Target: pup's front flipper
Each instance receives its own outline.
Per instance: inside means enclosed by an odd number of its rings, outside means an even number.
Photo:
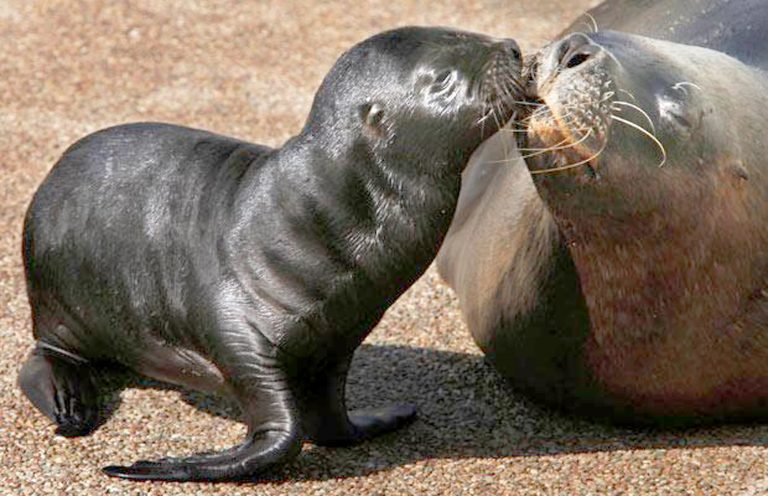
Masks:
[[[274,347],[259,333],[250,328],[231,332],[221,332],[222,342],[217,344],[216,362],[226,380],[227,384],[242,407],[244,418],[249,428],[245,441],[240,445],[224,451],[181,458],[168,458],[156,461],[139,461],[130,466],[110,466],[103,469],[107,475],[135,480],[195,481],[218,481],[256,478],[272,467],[290,460],[298,454],[301,448],[302,434],[295,402],[284,373],[277,359]]]
[[[310,440],[319,445],[326,446],[340,446],[357,444],[368,439],[394,431],[412,422],[416,417],[416,408],[412,405],[394,405],[385,407],[347,411],[345,403],[345,389],[348,370],[351,357],[347,359],[340,359],[336,365],[311,381],[300,385],[297,390],[302,391],[302,418],[304,431]]]

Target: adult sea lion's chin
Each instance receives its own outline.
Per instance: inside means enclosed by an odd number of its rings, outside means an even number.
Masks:
[[[764,168],[768,149],[761,137],[768,123],[768,96],[764,74],[720,52],[620,33],[571,34],[542,51],[530,67],[533,90],[541,104],[530,117],[528,138],[523,147],[535,185],[564,238],[574,262],[589,313],[591,333],[586,346],[586,359],[597,383],[635,412],[661,416],[723,415],[755,409],[768,398],[763,386],[768,378],[765,356],[754,351],[767,346],[764,313],[768,236],[768,177]]]

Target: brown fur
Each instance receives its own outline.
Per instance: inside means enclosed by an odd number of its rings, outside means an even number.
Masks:
[[[471,213],[468,217],[454,221],[437,260],[442,277],[459,293],[462,312],[479,346],[487,352],[499,316],[494,312],[489,312],[486,306],[488,295],[493,295],[495,304],[504,307],[503,313],[512,316],[527,315],[536,305],[542,279],[549,269],[546,263],[559,237],[555,224],[536,191],[531,177],[509,137],[499,133],[476,153],[464,174],[465,184],[472,175],[491,175],[488,183],[483,185],[485,193],[470,209],[465,202],[462,211]],[[514,194],[515,202],[510,205],[505,193]],[[472,192],[465,189],[461,194],[465,201]],[[461,260],[471,260],[477,263],[461,263]],[[504,257],[494,256],[501,251],[505,253]],[[483,243],[471,242],[479,239],[487,241]]]
[[[732,87],[762,88],[745,67],[714,52],[676,48],[639,40],[638,45],[661,52],[664,63],[702,67],[701,58],[731,71],[726,84],[714,77],[688,71],[708,89],[701,97],[706,123],[679,143],[668,129],[665,138],[674,154],[663,168],[653,165],[659,155],[646,137],[620,126],[604,113],[597,113],[585,125],[597,128],[610,124],[607,149],[590,164],[602,177],[593,182],[577,169],[567,171],[566,176],[537,178],[535,182],[565,239],[579,274],[592,329],[587,345],[586,364],[601,387],[636,411],[655,416],[735,415],[768,401],[768,390],[754,385],[768,383],[768,318],[765,293],[768,259],[768,231],[764,220],[768,214],[768,185],[762,171],[762,151],[744,141],[744,134],[765,118],[734,119],[730,95],[742,93]],[[573,99],[573,93],[583,80],[593,81],[592,74],[614,66],[604,51],[595,65],[567,73],[553,73],[540,95],[554,116],[574,112],[583,116],[608,90]],[[532,122],[531,134],[546,146],[574,133],[562,129],[566,122],[545,117]],[[640,97],[644,87],[632,88],[631,67],[612,70],[618,87],[627,87]],[[568,160],[573,157],[560,151],[552,153]]]
[[[613,33],[590,35],[618,51],[592,50],[581,62],[567,65],[567,50],[556,43],[538,56],[536,99],[545,105],[530,118],[527,148],[556,147],[561,149],[501,164],[491,162],[492,155],[516,156],[497,143],[473,159],[464,182],[457,215],[439,258],[439,270],[456,290],[473,336],[495,365],[511,382],[544,402],[597,417],[625,422],[701,422],[749,417],[764,418],[768,410],[768,200],[767,144],[762,137],[768,125],[768,86],[763,74],[732,58],[716,51]],[[640,106],[641,111],[626,110],[618,115],[647,129],[653,138],[612,117],[611,102],[619,98]],[[524,170],[545,171],[582,161],[583,165],[531,177]],[[588,140],[567,149],[583,137],[586,128],[594,130]],[[694,84],[684,91],[674,88],[682,80]]]

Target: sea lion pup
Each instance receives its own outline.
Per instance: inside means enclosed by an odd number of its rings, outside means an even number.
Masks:
[[[458,290],[471,332],[492,363],[518,388],[545,403],[607,421],[675,425],[765,417],[768,404],[768,306],[766,290],[768,231],[768,145],[762,137],[768,125],[768,52],[758,49],[768,30],[768,3],[748,1],[661,1],[653,2],[608,1],[572,29],[595,32],[570,33],[543,50],[528,64],[534,96],[531,117],[520,119],[528,133],[519,148],[526,162],[470,164],[459,210],[440,259],[441,270]],[[665,41],[604,30],[625,28],[673,40]],[[720,29],[738,25],[745,29]]]
[[[132,479],[178,480],[226,480],[256,476],[298,454],[304,436],[321,445],[351,444],[396,429],[414,417],[414,407],[404,405],[347,414],[344,399],[345,380],[352,354],[390,305],[425,271],[437,252],[452,217],[460,185],[460,174],[474,149],[493,131],[494,122],[510,118],[519,89],[520,54],[515,42],[450,30],[410,27],[378,34],[345,53],[322,82],[303,131],[275,150],[202,131],[164,124],[126,124],[89,135],[67,150],[36,193],[25,218],[23,251],[36,346],[20,373],[19,384],[32,403],[58,426],[57,432],[66,436],[87,434],[97,426],[99,377],[92,370],[96,363],[117,363],[150,377],[195,389],[230,395],[240,406],[249,431],[243,444],[218,453],[104,468],[107,474]]]

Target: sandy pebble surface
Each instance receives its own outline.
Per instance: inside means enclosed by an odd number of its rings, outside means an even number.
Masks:
[[[399,301],[357,354],[348,386],[351,407],[409,401],[419,406],[420,420],[402,432],[350,449],[325,449],[307,445],[299,458],[262,484],[135,484],[102,476],[101,465],[223,447],[236,443],[244,431],[235,410],[220,400],[167,389],[145,388],[125,390],[112,418],[93,436],[72,441],[52,436],[52,426],[27,402],[15,385],[17,371],[32,342],[19,253],[22,216],[33,190],[65,147],[79,136],[109,125],[140,120],[171,121],[277,146],[303,126],[315,88],[339,54],[353,43],[381,30],[404,24],[446,25],[517,38],[524,49],[536,48],[595,1],[583,0],[424,2],[347,2],[156,0],[118,1],[0,1],[0,345],[0,495],[67,494],[125,495],[430,494],[595,494],[768,494],[768,426],[731,426],[683,432],[640,432],[600,426],[546,412],[510,391],[484,362],[461,320],[454,296],[432,271]]]

